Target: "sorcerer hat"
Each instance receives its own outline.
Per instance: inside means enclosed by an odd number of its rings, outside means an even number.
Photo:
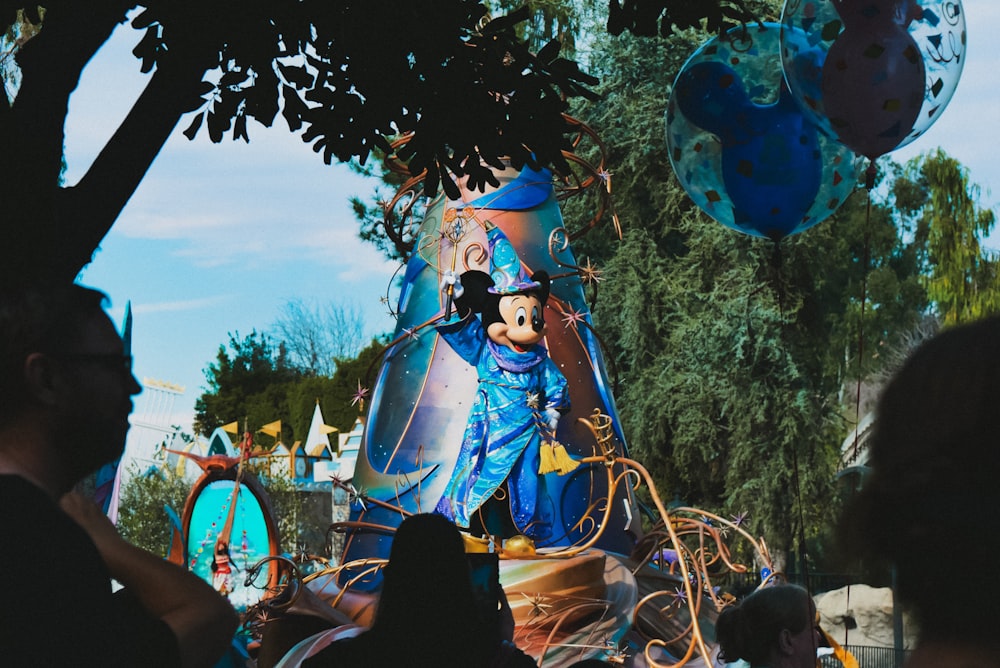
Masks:
[[[531,280],[525,272],[518,255],[512,244],[503,232],[498,227],[494,227],[487,232],[491,267],[490,275],[494,282],[494,286],[487,289],[490,293],[503,295],[527,292],[541,288],[541,283]]]

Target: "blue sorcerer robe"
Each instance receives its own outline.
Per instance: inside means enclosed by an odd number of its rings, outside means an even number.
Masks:
[[[533,538],[543,538],[549,531],[549,520],[543,516],[539,507],[539,450],[542,440],[540,425],[544,425],[545,409],[569,410],[566,379],[548,356],[547,351],[540,343],[527,352],[519,353],[489,340],[478,318],[470,314],[461,320],[453,319],[437,327],[439,334],[467,362],[476,367],[479,383],[476,398],[471,411],[454,471],[436,510],[464,528],[469,528],[471,515],[507,480],[512,518],[518,530]]]

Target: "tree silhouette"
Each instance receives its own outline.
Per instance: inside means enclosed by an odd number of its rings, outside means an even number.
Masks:
[[[533,55],[512,30],[525,11],[487,22],[484,6],[468,0],[438,0],[405,4],[383,0],[354,3],[302,0],[233,2],[222,0],[150,0],[131,21],[142,32],[134,52],[150,77],[145,90],[78,184],[67,188],[60,184],[67,104],[84,68],[135,4],[116,0],[56,0],[20,13],[21,2],[0,1],[0,19],[4,26],[41,25],[34,38],[20,41],[12,28],[6,44],[19,69],[20,86],[5,85],[6,104],[0,104],[0,143],[7,149],[0,186],[7,256],[5,280],[71,279],[84,266],[129,199],[183,115],[193,115],[185,133],[191,137],[204,128],[216,143],[227,135],[249,141],[250,119],[269,128],[280,114],[289,130],[300,134],[326,162],[366,159],[373,147],[390,148],[386,137],[413,133],[402,157],[414,173],[429,170],[428,188],[434,191],[442,174],[467,175],[477,184],[494,178],[485,164],[497,166],[502,155],[516,163],[563,165],[565,96],[588,94],[582,85],[595,82],[570,61],[559,57],[555,41]],[[455,187],[445,175],[445,189]]]
[[[490,21],[484,5],[470,0],[429,0],[407,3],[385,0],[350,3],[343,0],[149,0],[140,4],[124,0],[50,0],[43,8],[14,0],[0,0],[0,24],[6,29],[0,56],[5,98],[0,105],[0,144],[6,148],[0,178],[3,236],[6,253],[0,285],[29,281],[71,279],[87,264],[183,116],[191,115],[185,134],[192,137],[204,128],[215,143],[227,135],[249,141],[251,120],[270,128],[280,113],[289,131],[298,132],[326,162],[366,159],[375,146],[389,152],[389,137],[412,134],[399,156],[414,175],[427,170],[426,189],[456,192],[452,177],[467,175],[473,185],[490,182],[502,156],[516,165],[567,167],[562,151],[571,149],[563,116],[568,97],[592,95],[585,86],[597,83],[571,60],[559,56],[560,44],[553,40],[533,54],[514,28],[531,15],[526,7]],[[142,32],[134,51],[149,79],[144,91],[77,185],[62,186],[64,128],[69,100],[85,66],[132,11],[132,26]],[[741,0],[625,0],[610,0],[609,29],[645,34],[696,24],[702,15],[710,28],[722,28],[727,21],[749,19]]]

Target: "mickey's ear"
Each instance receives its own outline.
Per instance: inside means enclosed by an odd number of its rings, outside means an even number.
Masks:
[[[489,288],[494,286],[494,282],[490,276],[484,272],[476,270],[472,270],[466,272],[461,275],[461,282],[464,289],[463,296],[455,301],[478,313],[482,312],[484,304],[487,298]]]
[[[531,276],[531,280],[539,283],[541,287],[536,291],[538,295],[539,300],[542,304],[546,303],[550,293],[550,278],[547,272],[543,270],[538,270]]]

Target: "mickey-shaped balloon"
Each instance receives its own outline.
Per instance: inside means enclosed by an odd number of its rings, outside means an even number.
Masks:
[[[779,239],[798,227],[818,192],[822,171],[817,132],[805,119],[785,87],[776,103],[758,106],[749,99],[747,89],[740,76],[727,64],[716,62],[699,62],[684,70],[677,79],[674,91],[679,108],[690,121],[719,137],[722,146],[721,157],[722,177],[733,206],[733,222],[737,227],[755,230],[770,238]]]
[[[444,272],[441,289],[453,297],[457,313],[436,328],[439,334],[462,358],[476,368],[479,382],[476,397],[469,416],[455,468],[435,511],[477,534],[505,537],[525,535],[537,541],[551,534],[551,524],[544,507],[543,451],[552,447],[560,415],[569,410],[568,384],[542,344],[546,331],[543,310],[549,294],[550,278],[544,270],[525,277],[510,242],[495,228],[489,234],[494,276],[473,269],[458,276],[453,272]]]
[[[848,197],[856,182],[854,153],[821,134],[803,115],[782,78],[778,48],[779,28],[765,23],[759,27],[737,28],[704,44],[687,61],[676,79],[667,110],[667,138],[670,158],[679,181],[698,206],[722,224],[745,233],[774,240],[805,230],[830,215]]]
[[[787,82],[805,114],[825,132],[871,160],[907,144],[923,134],[940,115],[952,96],[963,68],[966,37],[964,14],[960,0],[786,0],[782,15],[781,54]]]

